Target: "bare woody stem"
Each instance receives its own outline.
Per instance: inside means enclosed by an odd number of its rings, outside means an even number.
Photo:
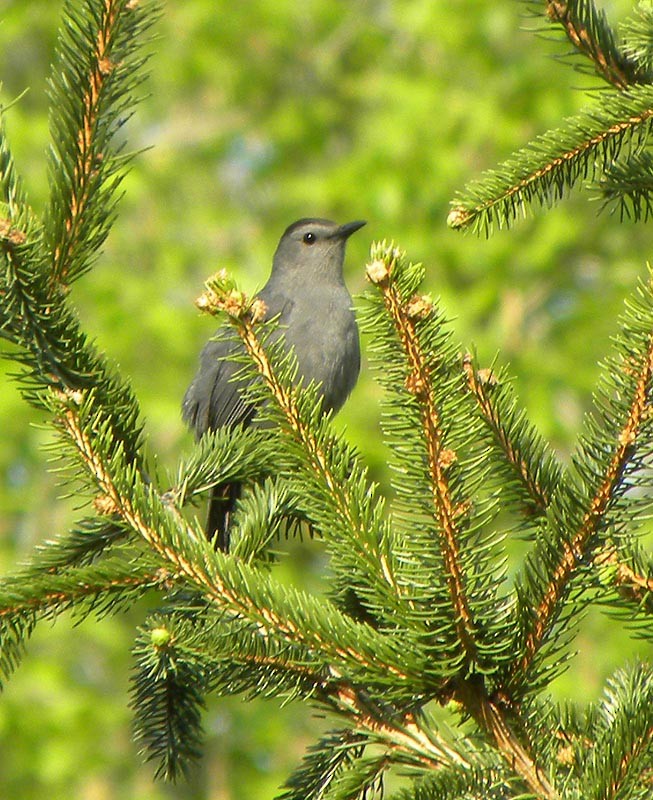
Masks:
[[[93,189],[94,172],[97,168],[94,146],[103,90],[114,67],[109,57],[117,20],[125,5],[121,0],[105,0],[93,54],[93,67],[90,71],[82,102],[82,115],[76,135],[76,152],[70,189],[65,214],[63,231],[54,251],[51,278],[52,287],[66,284],[68,267],[71,257],[79,242],[80,231],[83,226]]]
[[[368,277],[381,291],[385,306],[397,332],[408,365],[407,389],[415,398],[419,407],[427,453],[434,510],[434,514],[440,535],[440,543],[450,598],[455,616],[457,634],[469,661],[475,660],[476,648],[473,621],[467,598],[459,552],[457,524],[457,509],[453,501],[446,470],[456,456],[444,446],[444,435],[428,361],[424,354],[408,304],[404,303],[392,279],[392,263],[384,263],[382,258],[380,268],[374,263],[368,267]],[[378,269],[378,280],[374,270]]]
[[[653,337],[651,337],[637,377],[634,394],[626,421],[618,437],[618,443],[602,481],[592,500],[579,528],[571,539],[563,543],[562,555],[541,601],[535,610],[532,626],[526,637],[524,652],[521,658],[514,662],[511,669],[512,676],[522,674],[528,670],[548,631],[563,593],[578,564],[583,558],[593,535],[599,527],[612,499],[613,494],[637,437],[648,408],[648,392],[653,374]]]

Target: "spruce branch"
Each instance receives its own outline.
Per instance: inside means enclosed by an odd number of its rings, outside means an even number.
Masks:
[[[647,221],[653,211],[653,156],[648,150],[633,154],[625,161],[616,161],[608,166],[598,183],[598,191],[604,207],[610,209],[611,213],[618,212],[620,220],[629,219],[636,221]]]
[[[18,217],[18,210],[25,205],[26,199],[19,176],[18,176],[7,138],[5,127],[5,117],[7,109],[0,106],[0,201],[8,206],[8,219],[9,223]]]
[[[639,297],[640,307],[632,307],[635,313],[640,311],[646,316],[634,317],[635,328],[625,328],[627,345],[621,363],[616,362],[614,376],[620,382],[617,399],[603,399],[604,403],[612,402],[613,409],[602,409],[607,423],[623,418],[619,429],[609,435],[612,451],[608,461],[604,456],[606,444],[598,438],[603,434],[590,419],[590,424],[595,426],[594,440],[587,440],[585,452],[576,457],[577,468],[586,470],[589,476],[588,484],[594,488],[587,504],[570,482],[557,500],[563,503],[567,502],[572,510],[585,507],[579,525],[570,535],[559,537],[559,550],[555,560],[550,560],[551,546],[547,545],[549,556],[545,556],[548,578],[538,586],[539,599],[532,608],[533,596],[520,598],[526,622],[522,651],[509,670],[512,679],[522,678],[530,668],[558,615],[575,573],[586,560],[598,532],[606,526],[606,519],[627,485],[624,481],[626,469],[638,467],[637,447],[643,434],[649,429],[649,406],[653,368],[653,333],[645,334],[646,321],[651,315],[651,286],[640,287]],[[565,528],[564,509],[561,518],[552,523]],[[590,465],[585,462],[592,457],[599,463]],[[541,559],[544,553],[539,549],[534,558]],[[542,564],[535,569],[542,575]]]
[[[40,574],[36,580],[30,580],[28,575],[20,573],[0,581],[0,619],[7,619],[29,613],[48,619],[70,608],[80,615],[111,613],[127,606],[139,595],[152,588],[166,584],[172,576],[164,570],[146,563],[137,563],[116,558],[104,559],[101,564],[82,567],[72,567],[59,574]]]
[[[369,626],[353,621],[329,603],[283,587],[270,577],[230,556],[215,552],[200,530],[186,523],[173,507],[155,494],[152,487],[144,483],[139,471],[127,462],[121,449],[111,441],[111,430],[101,411],[94,408],[92,395],[84,399],[60,394],[54,400],[59,403],[58,424],[77,452],[81,465],[102,496],[107,498],[113,509],[151,548],[162,560],[164,566],[172,567],[178,579],[227,612],[239,615],[292,642],[300,642],[333,661],[335,667],[345,673],[369,675],[390,693],[419,692],[423,674],[423,653],[417,649],[408,652],[405,638],[400,641],[377,632]]]
[[[647,569],[645,563],[634,566],[626,558],[613,543],[599,551],[594,558],[594,563],[601,583],[613,589],[621,599],[627,603],[627,607],[631,613],[634,611],[644,615],[653,615],[653,564],[649,564]]]
[[[651,31],[653,27],[653,8],[647,2],[640,2],[635,9],[633,15],[626,19],[621,26],[621,31],[624,42],[623,51],[628,59],[638,64],[641,70],[650,76],[653,71],[653,41],[651,37]]]
[[[364,751],[365,737],[348,729],[331,732],[309,747],[300,765],[285,783],[283,792],[277,796],[276,800],[323,800],[333,780],[342,769],[362,755]]]
[[[68,533],[48,539],[38,545],[25,570],[27,576],[35,576],[43,572],[55,573],[73,566],[86,566],[97,560],[109,548],[126,538],[129,532],[126,526],[117,518],[108,519],[103,513],[101,516],[89,517],[80,520]]]
[[[651,77],[641,66],[639,62],[629,57],[626,48],[620,49],[604,12],[597,10],[593,0],[545,0],[545,14],[552,23],[561,26],[566,36],[578,52],[590,60],[597,75],[618,89],[623,90],[635,83],[648,83]]]
[[[414,396],[419,408],[427,454],[433,509],[437,524],[447,583],[458,636],[468,661],[476,660],[476,632],[469,604],[460,554],[459,529],[460,509],[453,500],[447,472],[449,467],[457,458],[457,454],[446,447],[439,410],[436,403],[430,364],[423,351],[415,326],[415,311],[401,296],[392,277],[398,261],[403,255],[391,246],[381,244],[372,248],[372,260],[367,269],[368,280],[381,292],[387,312],[395,328],[407,362],[409,372],[406,381],[406,388]]]
[[[508,227],[519,217],[525,216],[531,204],[551,205],[561,198],[578,182],[608,169],[624,150],[637,148],[645,142],[651,130],[653,114],[653,86],[632,86],[623,92],[607,91],[600,94],[595,107],[565,121],[564,127],[545,133],[497,167],[470,184],[454,198],[448,220],[449,227],[459,229],[472,227],[488,236],[495,224],[501,228]]]
[[[588,750],[582,773],[581,784],[582,796],[606,800],[615,800],[622,797],[644,797],[646,774],[648,768],[650,789],[650,770],[653,763],[653,724],[651,720],[651,709],[653,705],[653,674],[650,665],[640,665],[618,671],[610,680],[593,722],[593,747]]]
[[[102,564],[82,567],[68,567],[64,572],[50,573],[45,570],[27,570],[0,580],[0,675],[6,680],[16,667],[21,659],[25,644],[38,620],[53,618],[70,609],[79,620],[91,614],[101,616],[127,608],[138,598],[150,590],[164,587],[170,577],[167,571],[142,559],[136,561],[115,558],[105,559]]]
[[[488,761],[469,769],[453,768],[426,775],[409,788],[402,789],[392,795],[390,800],[477,800],[505,800],[515,794],[506,775],[502,764]]]
[[[116,193],[131,157],[122,153],[124,143],[117,140],[118,132],[132,114],[135,101],[133,93],[146,77],[143,68],[148,58],[141,53],[145,37],[156,16],[155,5],[128,0],[106,0],[101,4],[88,0],[77,2],[68,0],[65,9],[67,24],[61,31],[49,86],[51,109],[50,124],[52,139],[50,158],[51,202],[44,220],[45,237],[51,258],[51,290],[60,285],[64,288],[90,268],[92,260],[106,238],[115,215]]]
[[[72,393],[93,387],[112,411],[112,422],[115,438],[123,443],[132,460],[139,459],[142,434],[139,407],[129,385],[121,379],[96,350],[81,330],[79,322],[62,295],[55,298],[50,293],[48,260],[43,245],[41,227],[27,208],[21,206],[14,217],[5,218],[7,206],[0,206],[0,255],[4,268],[0,280],[0,336],[16,345],[20,352],[12,357],[26,368],[19,376],[23,392],[30,403],[41,410],[48,409],[46,388]]]
[[[525,411],[518,408],[516,400],[509,390],[504,374],[497,375],[491,370],[477,368],[470,353],[463,357],[463,366],[469,390],[475,399],[482,418],[492,434],[498,451],[507,467],[507,472],[516,488],[519,501],[527,517],[538,517],[545,514],[554,493],[564,478],[563,468],[540,435],[528,422]]]
[[[412,588],[400,585],[382,501],[370,485],[354,451],[333,435],[327,420],[322,417],[315,386],[309,386],[300,391],[292,382],[295,366],[290,356],[269,342],[269,329],[258,327],[265,317],[265,308],[260,300],[249,301],[224,274],[218,274],[206,282],[206,290],[196,303],[200,309],[213,315],[225,313],[241,339],[246,354],[244,363],[255,369],[250,388],[261,418],[270,418],[286,443],[297,455],[289,461],[284,473],[290,483],[297,482],[297,494],[309,501],[304,512],[311,523],[317,526],[328,545],[333,562],[350,583],[352,574],[357,575],[357,599],[364,601],[365,611],[394,629],[398,615],[404,618],[407,610],[412,613]],[[417,636],[423,634],[423,624],[417,622]],[[277,459],[277,472],[281,469]]]

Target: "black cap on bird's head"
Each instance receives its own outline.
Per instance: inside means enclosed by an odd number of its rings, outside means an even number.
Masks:
[[[295,273],[332,278],[341,282],[346,240],[355,232],[365,225],[366,221],[356,221],[340,225],[329,220],[317,218],[304,218],[295,222],[288,227],[280,239],[273,261],[273,275],[281,277]]]

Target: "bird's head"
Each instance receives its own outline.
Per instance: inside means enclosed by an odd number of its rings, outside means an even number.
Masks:
[[[280,239],[274,258],[273,267],[273,275],[276,279],[290,277],[333,280],[342,283],[342,271],[346,242],[349,236],[366,224],[363,220],[340,225],[325,219],[315,219],[305,218],[295,222],[288,227]]]

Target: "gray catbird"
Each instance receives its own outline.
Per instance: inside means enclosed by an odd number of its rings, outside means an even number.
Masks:
[[[283,337],[285,346],[294,350],[298,367],[298,376],[306,386],[312,381],[320,385],[323,412],[338,411],[357,381],[360,365],[359,337],[350,295],[342,278],[346,240],[366,223],[357,221],[342,225],[323,219],[301,219],[288,227],[281,238],[275,253],[270,278],[258,296],[265,304],[267,320],[278,316],[278,326],[273,336]],[[243,350],[239,340],[233,336],[209,341],[201,351],[199,368],[183,399],[182,409],[183,417],[199,439],[207,430],[250,423],[256,411],[243,398],[243,385],[233,378],[242,366],[227,357]],[[239,494],[239,485],[214,486],[210,501],[206,534],[220,549],[227,550],[229,518]]]

